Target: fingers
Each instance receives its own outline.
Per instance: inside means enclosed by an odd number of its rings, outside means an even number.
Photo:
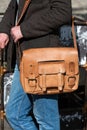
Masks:
[[[1,49],[5,48],[5,47],[8,43],[9,42],[9,38],[7,34],[3,33],[0,33],[0,47]]]
[[[0,47],[1,49],[5,48],[5,44],[4,43],[0,43]]]
[[[20,26],[16,26],[12,28],[11,31],[11,35],[15,43],[17,43],[19,39],[21,39],[23,36],[21,32]]]
[[[2,42],[0,43],[0,47],[1,49],[5,48],[6,44],[7,46],[8,40],[4,42]]]
[[[17,38],[18,33],[17,35],[18,32],[16,32],[16,28],[14,26],[11,30],[11,35],[15,43],[18,41],[18,36]]]

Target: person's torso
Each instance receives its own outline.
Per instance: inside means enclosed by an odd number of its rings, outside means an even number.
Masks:
[[[23,39],[21,46],[22,50],[30,48],[46,47],[50,47],[59,46],[60,41],[59,40],[58,31],[54,32],[53,31],[50,35],[49,33],[46,35],[34,38],[28,39],[30,40]],[[36,14],[36,13],[40,15],[43,15],[39,12],[46,12],[46,9],[47,11],[50,7],[50,0],[31,0],[31,2],[29,6],[28,10],[27,10],[23,20],[25,20],[25,21],[31,17],[31,16]],[[24,4],[25,0],[19,0],[19,7],[18,11],[19,11],[18,15],[19,14],[18,16],[19,18],[22,11]]]

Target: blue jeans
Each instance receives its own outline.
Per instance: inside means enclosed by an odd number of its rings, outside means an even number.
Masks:
[[[20,81],[20,74],[18,69],[17,66],[15,68],[13,81],[10,93],[10,97],[8,103],[6,107],[6,115],[7,119],[11,126],[14,130],[60,130],[60,122],[58,106],[58,95],[38,95],[26,94],[23,90]]]

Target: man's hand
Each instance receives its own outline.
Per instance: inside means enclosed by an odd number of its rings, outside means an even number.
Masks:
[[[4,33],[0,33],[0,47],[1,49],[5,48],[5,47],[9,41],[9,36],[8,35]]]
[[[22,38],[23,36],[21,31],[20,26],[15,26],[13,27],[12,27],[11,31],[11,35],[15,43],[19,41],[18,40]]]

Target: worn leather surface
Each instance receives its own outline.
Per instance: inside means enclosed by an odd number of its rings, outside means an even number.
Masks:
[[[40,94],[50,94],[66,92],[70,92],[74,91],[78,88],[79,76],[78,53],[77,49],[73,47],[69,47],[59,48],[53,47],[55,48],[42,48],[30,49],[23,51],[23,55],[21,60],[20,69],[20,79],[25,92],[27,93]]]

